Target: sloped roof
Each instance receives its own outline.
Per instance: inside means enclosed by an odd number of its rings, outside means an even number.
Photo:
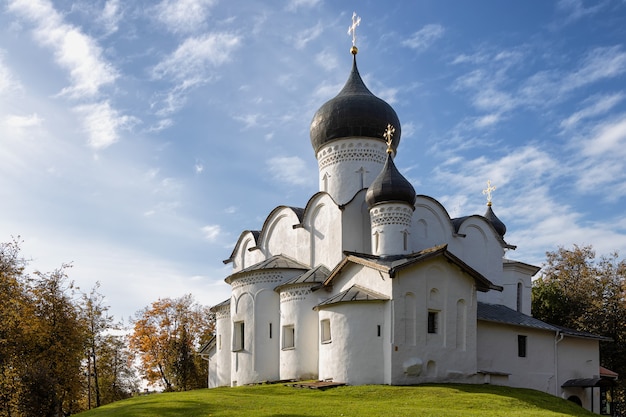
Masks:
[[[265,260],[241,270],[232,274],[225,279],[226,283],[231,283],[232,280],[238,277],[254,271],[277,269],[291,269],[308,270],[309,267],[291,258],[281,254],[275,255]]]
[[[281,284],[275,288],[275,291],[279,291],[283,287],[309,283],[310,284],[320,284],[324,282],[328,277],[330,275],[330,271],[323,265],[318,265],[318,266],[308,271],[301,275],[295,277]]]
[[[468,265],[463,261],[447,250],[447,244],[444,244],[420,251],[415,253],[404,255],[383,257],[372,255],[353,252],[344,252],[347,256],[335,267],[328,278],[323,285],[330,285],[333,279],[338,276],[345,266],[351,263],[358,264],[387,273],[393,279],[398,271],[415,264],[438,257],[443,257],[469,275],[475,280],[477,290],[484,292],[492,289],[502,291],[503,288],[494,284],[480,273]]]
[[[583,332],[547,323],[502,305],[479,302],[477,306],[477,319],[479,320],[499,323],[550,331],[562,333],[569,336],[607,341],[612,339],[586,332]]]
[[[228,306],[230,307],[230,298],[229,298],[211,307],[210,310],[211,312],[215,312],[223,307]]]
[[[389,298],[384,295],[364,288],[354,284],[352,287],[333,296],[314,307],[315,311],[321,307],[335,304],[351,302],[360,302],[383,301],[389,300]]]

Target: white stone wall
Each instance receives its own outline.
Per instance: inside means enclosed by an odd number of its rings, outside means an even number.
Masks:
[[[371,233],[371,253],[380,256],[407,254],[412,252],[411,231],[411,222],[413,214],[413,209],[410,205],[401,203],[382,203],[376,205],[370,209]]]
[[[557,384],[555,370],[555,332],[534,329],[526,327],[519,327],[483,321],[478,321],[478,370],[483,371],[496,372],[509,374],[506,384],[513,387],[525,387],[557,395],[555,388]],[[526,357],[518,357],[518,335],[527,336],[527,347]]]
[[[231,382],[231,325],[230,306],[225,306],[216,311],[216,326],[215,330],[216,338],[216,344],[214,354],[210,357],[209,364],[209,387],[230,386]]]
[[[392,344],[392,384],[412,384],[426,382],[466,381],[476,370],[476,305],[473,279],[448,263],[432,260],[400,271],[393,280],[393,312],[394,322]],[[436,315],[436,331],[429,334],[428,325],[429,312]]]
[[[280,352],[280,380],[298,380],[317,379],[318,373],[318,350],[319,346],[318,335],[318,313],[312,309],[317,303],[317,299],[311,290],[312,284],[303,284],[281,288],[280,293],[280,330],[281,339]],[[293,326],[295,334],[294,346],[286,348],[283,338],[283,329],[287,326]]]
[[[385,356],[386,333],[385,329],[388,325],[386,318],[389,313],[389,302],[355,302],[337,304],[325,307],[319,311],[319,320],[330,320],[331,336],[331,341],[326,343],[320,343],[319,358],[319,378],[323,380],[327,379],[352,385],[379,384],[388,383],[385,379],[387,362],[384,360]]]
[[[336,203],[340,205],[348,203],[358,191],[369,186],[381,171],[386,159],[386,145],[381,140],[359,137],[353,137],[333,141],[321,147],[317,154],[319,174],[319,190],[329,193]]]

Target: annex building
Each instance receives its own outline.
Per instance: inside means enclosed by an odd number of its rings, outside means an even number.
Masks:
[[[216,316],[216,335],[201,351],[209,363],[209,387],[232,386],[279,380],[321,380],[353,385],[366,384],[404,385],[436,382],[485,383],[530,388],[575,401],[598,413],[610,411],[607,393],[612,381],[600,377],[599,342],[604,338],[555,326],[531,317],[531,279],[541,268],[505,256],[505,250],[516,248],[505,240],[506,227],[493,212],[490,197],[485,212],[452,219],[444,206],[431,196],[419,195],[393,164],[401,137],[401,124],[393,108],[368,90],[357,70],[357,47],[352,47],[352,69],[342,90],[317,110],[310,125],[310,139],[319,167],[319,189],[303,207],[277,206],[267,217],[260,230],[243,230],[229,258],[223,262],[232,264],[232,273],[224,279],[233,288],[230,298],[212,308]]]

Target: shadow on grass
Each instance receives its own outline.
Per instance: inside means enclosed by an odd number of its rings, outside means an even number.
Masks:
[[[496,396],[514,399],[530,406],[558,413],[563,413],[564,407],[576,413],[585,415],[586,412],[589,416],[596,415],[571,402],[547,393],[540,393],[544,395],[536,395],[541,392],[535,390],[522,388],[515,388],[485,384],[426,384],[421,386],[438,387],[445,386],[458,391],[479,396],[487,393]]]

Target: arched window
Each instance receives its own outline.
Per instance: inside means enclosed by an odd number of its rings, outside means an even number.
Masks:
[[[517,311],[522,311],[523,297],[523,284],[520,282],[518,282],[517,287]]]

